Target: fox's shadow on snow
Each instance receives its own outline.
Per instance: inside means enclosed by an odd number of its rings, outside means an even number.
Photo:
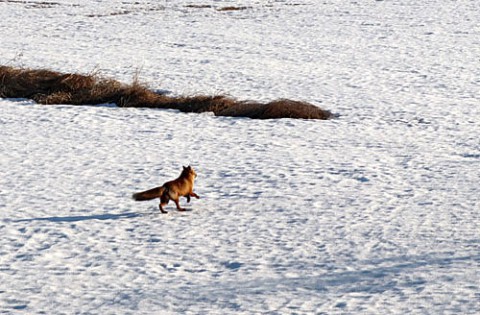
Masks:
[[[135,218],[143,215],[139,213],[123,213],[121,214],[101,214],[97,215],[77,216],[54,217],[32,218],[13,220],[13,222],[25,222],[42,221],[46,221],[59,223],[66,222],[75,222],[93,220],[117,220],[122,219]]]
[[[69,222],[76,222],[94,220],[98,220],[103,221],[112,220],[129,219],[152,215],[161,215],[163,214],[156,209],[151,212],[140,213],[130,212],[131,213],[112,214],[108,213],[104,214],[99,214],[80,216],[68,216],[60,217],[56,216],[52,217],[28,218],[23,219],[11,220],[11,222],[17,222],[15,223],[24,222],[44,221],[60,223]],[[180,211],[180,213],[187,213],[193,211],[191,208],[185,208],[184,211]],[[174,210],[169,211],[170,212],[179,212]]]

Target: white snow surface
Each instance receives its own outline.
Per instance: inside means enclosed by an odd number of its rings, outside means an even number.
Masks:
[[[240,99],[269,100],[282,97],[311,102],[341,115],[335,120],[317,121],[283,119],[262,121],[181,113],[169,110],[118,108],[111,106],[45,106],[21,99],[0,99],[0,314],[480,314],[480,1],[337,1],[169,1],[121,0],[0,1],[0,64],[81,73],[96,72],[128,83],[136,75],[153,89],[167,90],[174,94],[227,93]],[[159,214],[157,201],[135,202],[129,198],[133,192],[155,187],[178,176],[183,165],[192,164],[199,174],[194,189],[202,198],[192,200],[186,212],[177,212],[172,202],[167,215]],[[214,9],[229,5],[249,7],[241,11],[219,12]],[[206,4],[212,8],[187,8],[188,4]]]

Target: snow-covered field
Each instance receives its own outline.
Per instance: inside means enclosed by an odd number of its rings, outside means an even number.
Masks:
[[[0,99],[0,313],[55,314],[480,314],[480,1],[287,1],[167,1],[121,0],[0,1],[0,64],[87,74],[94,71],[129,83],[136,74],[153,89],[168,90],[175,94],[228,93],[240,99],[269,100],[282,97],[311,102],[341,115],[328,121],[281,120],[261,121],[145,109],[121,109],[106,105],[86,107],[37,105],[28,100]],[[182,165],[192,164],[198,172],[195,190],[202,198],[187,205],[191,211],[180,213],[170,203],[167,216],[159,213],[157,201],[138,203],[130,199],[131,193],[156,186],[179,175]],[[232,5],[249,7],[245,10],[221,12],[214,9]],[[186,8],[187,4],[206,4],[212,8]]]

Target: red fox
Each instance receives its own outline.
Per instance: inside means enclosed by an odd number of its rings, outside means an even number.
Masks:
[[[167,182],[161,186],[146,191],[135,193],[131,197],[137,201],[151,200],[156,198],[160,198],[159,208],[162,213],[167,213],[163,207],[167,205],[170,200],[174,201],[178,210],[181,211],[185,211],[185,209],[181,208],[179,204],[179,198],[183,196],[190,202],[190,197],[200,198],[197,194],[193,192],[194,179],[198,176],[191,166],[185,167],[184,165],[182,172],[177,179]]]

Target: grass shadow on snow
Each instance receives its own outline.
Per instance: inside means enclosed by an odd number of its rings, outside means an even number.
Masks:
[[[25,222],[42,221],[46,221],[59,223],[66,222],[75,222],[93,220],[114,220],[131,218],[135,218],[141,216],[141,214],[135,213],[125,213],[121,214],[103,214],[99,215],[77,216],[55,217],[33,218],[25,219],[13,220],[13,222]]]
[[[348,293],[352,292],[374,294],[382,293],[400,287],[421,288],[425,286],[429,280],[421,275],[434,273],[437,268],[443,269],[448,268],[452,265],[469,263],[477,265],[480,261],[480,255],[476,254],[453,257],[451,255],[447,256],[443,253],[414,256],[401,256],[383,260],[380,264],[387,263],[387,266],[377,266],[378,262],[367,262],[363,268],[351,271],[326,272],[322,275],[293,277],[265,278],[241,282],[227,283],[222,286],[209,284],[210,293],[208,288],[198,288],[198,292],[207,291],[207,295],[214,296],[217,290],[224,292],[234,291],[243,294],[249,294],[257,292],[275,292],[281,288],[292,288],[296,290],[300,288],[309,291],[327,291],[333,288],[338,291]],[[418,269],[422,270],[417,277],[410,277]]]
[[[364,297],[378,296],[390,292],[394,294],[406,290],[420,293],[425,287],[438,284],[438,271],[443,269],[446,274],[450,268],[457,270],[463,265],[477,265],[480,261],[480,256],[476,253],[454,257],[447,253],[432,253],[432,254],[413,256],[398,256],[379,261],[362,261],[358,269],[350,271],[339,271],[331,270],[327,267],[322,271],[322,267],[315,267],[318,271],[308,275],[293,277],[280,276],[274,277],[268,276],[238,281],[231,281],[213,280],[209,282],[191,286],[180,294],[185,307],[201,304],[222,305],[226,308],[237,312],[245,310],[240,305],[232,302],[246,299],[260,294],[264,296],[274,296],[280,292],[294,297],[295,295],[316,296],[320,293],[327,292],[343,295],[348,294],[360,294]],[[243,264],[235,262],[222,265],[228,270],[234,272]],[[340,300],[335,306],[338,310],[348,307],[348,303]],[[292,265],[293,270],[299,266]]]

